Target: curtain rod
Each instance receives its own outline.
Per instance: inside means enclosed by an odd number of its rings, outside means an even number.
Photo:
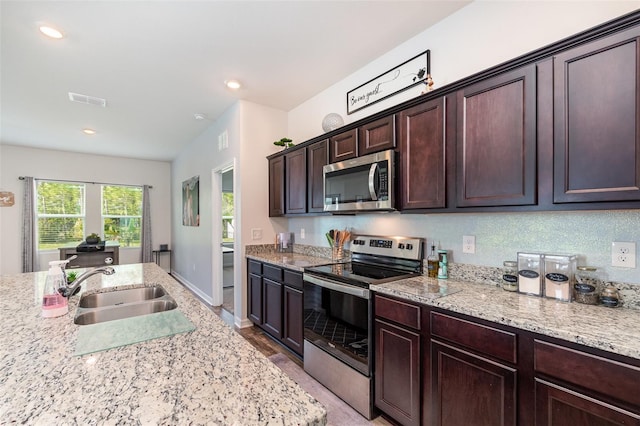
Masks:
[[[83,181],[77,180],[70,180],[52,179],[34,178],[36,180],[43,180],[55,182],[63,182],[76,183],[99,184],[105,185],[124,186],[139,186],[141,187],[145,185],[142,185],[120,184],[113,183],[99,182]],[[20,180],[24,180],[26,176],[19,176],[18,179]],[[150,185],[148,186],[151,190],[154,187]]]

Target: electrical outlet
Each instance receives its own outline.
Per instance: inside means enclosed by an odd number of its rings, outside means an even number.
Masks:
[[[463,236],[463,253],[474,254],[475,254],[475,236]]]
[[[636,246],[635,242],[612,242],[612,252],[611,250],[612,258],[612,266],[618,267],[631,268],[636,268]]]
[[[303,228],[301,228],[300,233],[300,237],[301,239],[305,239],[305,229]]]
[[[251,234],[252,240],[261,240],[262,238],[262,229],[260,228],[252,228],[251,230]]]

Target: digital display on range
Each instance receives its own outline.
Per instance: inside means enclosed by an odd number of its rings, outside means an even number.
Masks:
[[[380,239],[376,240],[370,240],[370,247],[388,248],[392,248],[393,241],[391,240],[385,240]]]

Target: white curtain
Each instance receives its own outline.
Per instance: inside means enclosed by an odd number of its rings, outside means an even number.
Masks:
[[[35,200],[35,179],[32,177],[24,177],[23,206],[22,231],[22,272],[33,272],[39,270],[37,250]]]
[[[142,263],[153,262],[152,253],[152,245],[151,222],[149,192],[150,186],[144,184],[143,189],[143,199],[142,222],[142,239],[141,243],[142,255]]]

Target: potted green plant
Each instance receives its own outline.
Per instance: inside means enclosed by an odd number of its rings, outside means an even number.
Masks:
[[[295,145],[292,141],[291,139],[285,137],[277,141],[274,141],[273,144],[277,146],[282,146],[284,149],[289,148]]]
[[[86,243],[89,244],[97,244],[99,243],[101,239],[100,236],[95,233],[90,233],[86,238]]]
[[[77,276],[77,271],[70,271],[66,273],[67,279],[67,283],[70,284],[74,282],[76,280]]]

